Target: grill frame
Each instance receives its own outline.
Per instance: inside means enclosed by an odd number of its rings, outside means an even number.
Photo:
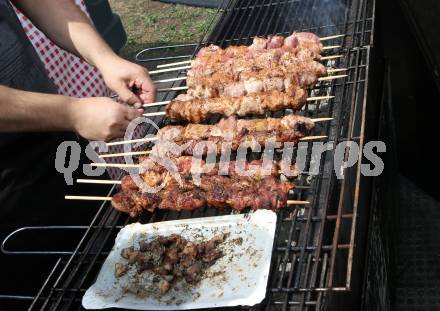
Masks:
[[[312,179],[311,185],[307,181],[308,177],[304,176],[298,181],[295,195],[288,199],[306,199],[312,203],[309,208],[299,207],[285,209],[279,212],[267,296],[258,309],[283,310],[293,309],[319,310],[331,305],[330,293],[352,291],[353,256],[355,249],[361,178],[360,173],[360,161],[354,166],[345,170],[346,178],[340,182],[335,180],[333,170],[333,152],[327,152],[321,160],[320,174]],[[307,104],[303,114],[315,117],[332,116],[335,120],[330,124],[319,124],[314,135],[328,135],[330,141],[356,141],[363,146],[367,103],[368,80],[372,39],[374,31],[375,0],[346,1],[352,5],[345,12],[346,23],[324,26],[294,28],[303,31],[312,31],[322,36],[346,32],[346,37],[325,42],[329,45],[342,44],[341,54],[345,57],[333,62],[336,67],[348,68],[346,80],[335,80],[313,90],[314,95],[337,95],[327,104],[318,103],[318,114],[313,113],[313,104]],[[102,203],[89,227],[75,228],[85,231],[75,250],[66,253],[41,251],[41,254],[57,256],[57,261],[37,295],[33,299],[30,309],[51,310],[60,308],[64,310],[79,309],[82,295],[95,278],[112,245],[118,230],[130,222],[127,217],[113,210],[108,203]],[[290,4],[290,11],[298,4],[315,5],[317,1],[279,1],[273,0],[241,1],[231,0],[217,15],[218,22],[212,30],[210,35],[190,47],[195,47],[191,55],[208,42],[222,45],[235,44],[249,44],[253,36],[249,34],[244,38],[245,26],[237,39],[238,24],[248,24],[253,13],[262,16],[264,20],[273,21],[276,14],[263,8]],[[205,209],[200,211],[179,213],[168,211],[143,215],[140,221],[146,223],[180,218],[212,216],[218,214],[219,210]],[[139,59],[154,66],[164,60],[182,58],[177,55],[150,59]],[[271,31],[269,27],[261,32],[261,25],[257,31],[259,35],[278,34],[287,34],[292,31]],[[169,100],[175,96],[176,92],[168,92],[159,100]],[[184,72],[160,76],[161,78],[176,77]],[[173,82],[166,87],[181,86],[182,82]],[[344,239],[349,236],[349,243],[341,243],[341,232]],[[287,27],[279,19],[275,27]],[[303,21],[306,15],[311,8],[305,7],[303,13]],[[297,7],[294,18],[298,17],[301,9]],[[145,133],[151,133],[153,128],[148,126]],[[112,194],[116,187],[110,187],[108,194]],[[28,252],[11,252],[11,254],[28,254]],[[162,107],[156,107],[150,112],[159,111]],[[161,121],[160,127],[166,125],[168,121]],[[246,20],[247,10],[253,10]],[[161,117],[154,117],[152,121],[158,121]],[[309,167],[310,151],[307,160]],[[174,47],[162,47],[167,50]],[[180,48],[188,48],[187,44]],[[295,269],[291,269],[293,261]]]

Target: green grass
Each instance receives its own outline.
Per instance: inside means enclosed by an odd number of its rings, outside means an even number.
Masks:
[[[211,9],[198,8],[181,5],[164,4],[156,1],[146,0],[110,0],[113,11],[121,16],[128,38],[126,46],[121,51],[121,55],[131,60],[139,50],[149,47],[169,44],[197,42],[206,31],[215,15],[217,10]]]

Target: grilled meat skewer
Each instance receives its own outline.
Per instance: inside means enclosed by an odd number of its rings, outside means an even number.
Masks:
[[[192,63],[192,68],[200,74],[205,72],[209,74],[211,66],[218,64],[225,64],[231,59],[245,59],[249,62],[255,63],[271,61],[279,57],[286,52],[291,54],[300,59],[319,59],[322,51],[322,45],[319,39],[316,35],[309,33],[295,33],[286,38],[279,36],[268,37],[268,39],[256,37],[251,46],[230,46],[224,49],[214,45],[209,46],[201,49],[197,55],[197,57]]]
[[[270,68],[260,68],[252,66],[236,74],[230,73],[225,70],[217,72],[210,76],[199,77],[195,77],[188,75],[187,82],[188,90],[187,94],[196,98],[209,98],[223,96],[239,96],[273,90],[284,91],[297,87],[307,89],[313,87],[317,82],[319,77],[326,76],[327,72],[326,67],[316,61],[306,62],[295,60],[286,60],[287,64],[277,64]]]
[[[219,114],[228,117],[235,115],[242,117],[252,115],[262,115],[267,112],[274,112],[286,109],[290,109],[297,110],[301,109],[306,102],[307,96],[306,92],[300,88],[295,88],[286,92],[282,92],[275,90],[268,92],[251,94],[246,96],[234,97],[226,97],[187,100],[181,101],[179,96],[166,106],[166,115],[172,120],[186,120],[193,123],[201,123],[207,120],[213,115]]]
[[[275,177],[279,176],[280,172],[290,178],[297,177],[299,173],[298,166],[282,161],[271,163],[270,167],[263,167],[263,160],[255,160],[243,163],[243,171],[236,171],[236,161],[222,162],[215,163],[215,166],[208,171],[201,169],[207,165],[205,161],[201,160],[197,167],[193,167],[193,157],[189,156],[183,156],[175,158],[170,158],[175,166],[175,168],[166,168],[159,159],[152,156],[139,158],[139,162],[142,166],[139,176],[145,185],[152,188],[168,183],[174,178],[172,174],[177,174],[183,179],[190,180],[194,174],[198,174],[207,176],[226,175],[235,178],[239,178],[242,174],[246,174],[249,179],[259,180],[269,175]],[[121,178],[121,187],[122,191],[137,190],[138,186],[130,174]],[[251,167],[254,171],[249,171]],[[148,165],[148,169],[144,168]]]
[[[121,191],[113,196],[112,201],[113,207],[120,211],[129,213],[131,217],[135,218],[141,214],[143,210],[153,211],[157,208],[161,209],[182,210],[193,210],[207,205],[218,208],[228,207],[238,210],[249,208],[257,209],[264,208],[277,210],[286,206],[288,193],[294,186],[289,182],[283,182],[278,179],[279,171],[286,172],[287,168],[291,173],[291,177],[296,177],[299,173],[297,166],[282,161],[273,163],[268,172],[264,170],[263,160],[255,160],[244,163],[244,169],[247,173],[251,166],[255,171],[248,176],[241,176],[243,172],[236,171],[236,161],[231,161],[227,163],[217,163],[213,169],[206,173],[202,172],[201,181],[199,186],[192,182],[191,175],[192,157],[186,156],[172,159],[175,164],[183,185],[173,178],[168,170],[157,162],[141,173],[140,177],[147,186],[152,188],[163,185],[164,189],[155,194],[143,192],[132,177],[128,175],[121,180]],[[139,160],[144,163],[153,157],[146,157]]]
[[[287,142],[291,142],[295,143],[308,134],[314,126],[314,122],[310,119],[306,117],[291,114],[281,118],[249,119],[240,119],[238,120],[234,117],[223,119],[218,123],[213,125],[199,124],[189,124],[185,126],[166,126],[159,130],[157,134],[157,142],[152,150],[152,154],[158,156],[168,155],[171,152],[174,156],[185,155],[193,155],[194,149],[200,141],[215,144],[217,153],[221,152],[223,144],[231,144],[231,150],[237,150],[242,144],[251,147],[257,145],[264,146],[269,138],[282,143]],[[177,146],[181,150],[174,150]]]
[[[116,209],[122,212],[128,213],[131,217],[136,218],[145,210],[152,212],[156,209],[166,209],[179,211],[184,210],[193,210],[207,205],[214,208],[231,208],[240,211],[247,208],[256,209],[267,209],[276,210],[286,207],[287,203],[288,192],[295,187],[289,182],[283,182],[272,176],[268,176],[258,180],[245,177],[211,176],[202,176],[200,188],[193,183],[184,180],[182,186],[176,180],[171,180],[162,190],[157,193],[143,193],[134,189],[119,192],[112,197],[112,206]]]

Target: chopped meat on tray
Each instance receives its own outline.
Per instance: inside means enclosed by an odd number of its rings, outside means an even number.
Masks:
[[[221,234],[214,237],[208,241],[199,243],[189,241],[177,234],[173,234],[169,236],[160,236],[151,241],[139,241],[139,248],[131,247],[123,249],[120,254],[122,258],[126,259],[126,263],[117,263],[115,266],[115,276],[118,278],[126,274],[131,267],[135,267],[138,275],[142,274],[145,271],[151,271],[160,278],[157,279],[157,286],[158,294],[163,295],[167,293],[172,287],[175,282],[181,279],[190,284],[194,284],[200,281],[206,269],[214,264],[217,260],[223,256],[222,251],[217,248],[226,238],[227,234]],[[127,290],[136,294],[142,292],[130,285]]]

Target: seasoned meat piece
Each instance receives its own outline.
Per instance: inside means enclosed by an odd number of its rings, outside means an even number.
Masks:
[[[280,36],[269,36],[267,42],[267,48],[270,49],[274,49],[281,48],[284,44],[284,37]]]
[[[175,246],[174,248],[170,248],[166,250],[165,255],[165,260],[170,263],[173,264],[175,264],[178,260],[178,250]]]
[[[141,193],[137,191],[123,191],[116,194],[112,196],[112,205],[115,209],[128,214],[133,218],[139,217],[143,210],[153,211],[157,206],[158,196],[154,195],[156,194]]]
[[[138,187],[130,175],[125,175],[121,180],[121,187],[122,191],[138,191],[139,189]]]
[[[193,258],[197,257],[198,252],[196,243],[188,242],[187,243],[183,249],[182,251],[182,255],[185,255]]]
[[[299,43],[298,37],[293,35],[286,37],[284,41],[284,46],[289,49],[296,49],[298,47]]]
[[[250,49],[256,50],[265,49],[267,48],[267,39],[259,37],[255,37],[253,41],[253,43],[250,47]]]
[[[171,284],[167,281],[163,279],[161,279],[159,283],[159,290],[161,295],[163,295],[167,293],[171,287]]]
[[[180,189],[178,184],[174,184],[167,187],[166,191],[162,193],[162,200],[159,206],[160,209],[170,209],[179,211],[184,210],[192,210],[197,209],[202,207],[206,204],[206,200],[204,195],[201,191],[197,189],[189,191],[183,191]]]
[[[145,262],[141,263],[138,263],[137,268],[137,273],[140,274],[145,271],[149,270],[153,268],[153,264],[150,262]]]
[[[199,275],[202,269],[202,264],[199,262],[197,262],[193,264],[193,265],[186,269],[185,275],[185,279],[188,283],[192,283],[198,280]]]
[[[164,268],[167,272],[168,273],[172,271],[173,269],[173,265],[171,263],[167,262],[166,261],[163,265],[163,270]]]
[[[159,275],[163,276],[167,275],[169,271],[162,266],[154,266],[152,269],[153,272]]]
[[[121,257],[123,257],[125,259],[130,259],[128,258],[132,255],[131,254],[135,252],[134,247],[130,247],[122,249],[121,253]]]
[[[206,269],[210,266],[215,263],[215,260],[221,257],[221,252],[217,250],[217,246],[224,241],[225,235],[221,234],[204,243],[199,243],[188,241],[181,236],[176,234],[168,236],[160,236],[153,240],[148,242],[143,240],[139,241],[139,251],[133,247],[127,248],[121,251],[121,256],[126,259],[130,259],[133,254],[137,254],[137,273],[140,274],[147,270],[156,274],[153,283],[157,284],[157,289],[160,295],[166,294],[171,288],[175,281],[184,278],[187,283],[192,284],[198,282]],[[145,289],[141,287],[135,282],[127,286],[127,291],[139,296],[146,296]],[[115,265],[115,273],[116,277],[120,277],[128,271],[129,267],[119,263]]]
[[[159,241],[155,240],[151,242],[150,241],[149,246],[147,251],[151,254],[152,260],[155,263],[157,263],[161,261],[163,256],[165,252],[165,246],[160,243]]]
[[[163,236],[159,236],[158,238],[157,236],[157,241],[161,244],[166,246],[167,245],[171,243],[172,241],[169,240],[168,237]]]
[[[249,94],[251,94],[263,92],[264,88],[264,82],[256,77],[250,77],[250,78],[243,81],[244,88],[246,93]]]
[[[216,249],[212,249],[210,250],[205,252],[202,259],[203,262],[209,264],[207,265],[211,265],[216,262],[215,261],[223,256],[222,252]]]
[[[225,86],[221,93],[217,92],[219,94],[224,95],[222,96],[238,97],[246,95],[246,90],[243,81],[238,81],[234,83],[230,83]],[[211,96],[204,94],[203,98],[204,97],[208,97],[209,98],[213,96]]]
[[[298,40],[299,46],[299,47],[303,49],[307,49],[313,51],[316,55],[320,54],[322,49],[322,45],[320,40],[319,37],[312,33],[306,32],[300,32],[296,33],[293,33],[292,36],[296,36]]]
[[[124,265],[120,263],[116,263],[115,266],[115,277],[118,278],[126,274],[128,270],[129,269],[127,265]]]

